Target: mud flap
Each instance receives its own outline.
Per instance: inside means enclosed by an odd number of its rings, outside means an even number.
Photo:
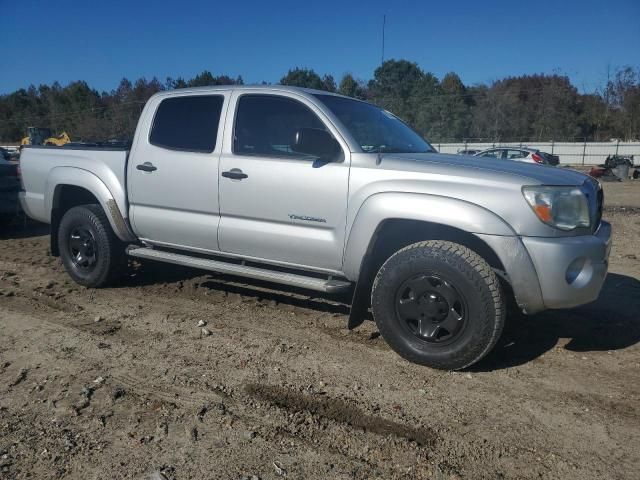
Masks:
[[[61,218],[60,212],[58,208],[52,208],[51,216],[50,235],[50,252],[52,256],[57,257],[61,254],[59,252],[58,237],[58,230]]]
[[[348,322],[348,329],[351,330],[356,328],[362,324],[367,318],[370,299],[369,296],[370,290],[370,286],[368,286],[371,282],[358,280],[354,290]]]

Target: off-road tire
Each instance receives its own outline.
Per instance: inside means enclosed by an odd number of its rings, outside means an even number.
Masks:
[[[393,350],[409,361],[438,369],[453,370],[463,369],[479,361],[493,348],[500,336],[505,322],[505,307],[499,280],[487,262],[474,252],[463,246],[449,241],[424,241],[407,246],[395,253],[382,265],[375,278],[372,289],[372,312],[381,335]],[[396,306],[399,302],[397,293],[410,279],[427,275],[442,278],[459,293],[466,305],[464,323],[450,341],[443,344],[426,341],[410,331]]]
[[[76,283],[87,287],[98,288],[112,284],[122,276],[127,264],[124,244],[115,235],[101,206],[97,204],[87,204],[69,209],[61,219],[58,231],[58,243],[61,258],[67,272]],[[70,240],[71,234],[78,229],[86,230],[92,235],[95,246],[95,263],[91,268],[83,269],[74,263],[74,256],[71,251]]]

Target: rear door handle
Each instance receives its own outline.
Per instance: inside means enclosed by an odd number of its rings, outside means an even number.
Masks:
[[[145,162],[142,164],[140,164],[136,166],[137,169],[142,171],[151,172],[157,170],[157,166],[156,168],[151,162]]]
[[[220,174],[224,177],[228,178],[241,180],[242,179],[248,178],[248,175],[242,172],[243,171],[237,168],[234,168],[229,171],[225,171]]]

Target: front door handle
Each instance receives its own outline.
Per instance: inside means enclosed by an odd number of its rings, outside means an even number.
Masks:
[[[142,164],[140,164],[136,166],[137,169],[143,171],[148,172],[152,172],[158,169],[150,162],[145,162]]]
[[[221,174],[223,177],[240,180],[243,179],[248,178],[248,175],[242,172],[243,171],[237,168],[234,168],[229,171],[225,171]]]

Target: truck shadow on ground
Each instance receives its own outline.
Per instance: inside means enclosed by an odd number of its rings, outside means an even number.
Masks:
[[[574,352],[611,351],[626,348],[640,342],[640,281],[628,276],[609,273],[598,300],[590,304],[568,310],[551,310],[529,317],[516,312],[510,314],[502,336],[497,345],[487,357],[470,369],[470,371],[490,371],[518,366],[534,360],[555,347],[561,339],[570,339],[562,348]]]
[[[490,371],[516,367],[535,360],[561,343],[563,349],[575,352],[606,351],[626,348],[640,342],[640,281],[632,277],[610,273],[598,300],[590,304],[573,309],[548,311],[529,317],[516,312],[511,312],[501,339],[489,355],[468,370],[473,371]],[[252,300],[308,309],[331,314],[343,315],[346,329],[350,298],[349,294],[331,295],[263,282],[213,274],[190,268],[148,261],[139,264],[130,270],[130,274],[116,287],[148,287],[168,285],[172,288],[189,282],[198,288],[215,294],[226,295],[235,294]],[[0,240],[34,237],[49,234],[49,225],[28,221],[26,225],[21,222],[0,226]],[[569,339],[565,345],[563,339]]]
[[[284,305],[334,314],[348,315],[351,293],[339,294],[328,294],[252,279],[248,279],[198,270],[186,267],[150,261],[137,262],[130,269],[131,273],[121,285],[122,287],[143,286],[151,286],[166,283],[185,282],[189,281],[197,288],[224,295],[235,294],[254,301],[267,301],[272,302],[276,305]]]
[[[34,237],[44,235],[48,235],[50,231],[50,225],[33,221],[23,216],[19,216],[4,224],[0,224],[0,240],[19,239]]]
[[[590,304],[572,309],[546,311],[534,316],[526,316],[516,311],[510,312],[503,334],[497,345],[487,357],[468,370],[472,371],[490,371],[516,367],[534,360],[555,347],[563,338],[569,341],[562,348],[573,352],[607,351],[626,348],[640,342],[640,285],[640,281],[628,276],[610,273],[598,300]],[[174,282],[202,278],[197,280],[197,286],[224,295],[235,294],[257,301],[270,301],[277,305],[284,305],[314,310],[326,313],[344,315],[345,327],[349,310],[350,295],[330,295],[254,280],[241,279],[223,275],[213,275],[189,268],[151,262],[144,262],[136,276],[125,281],[123,286],[142,286],[165,282]]]

